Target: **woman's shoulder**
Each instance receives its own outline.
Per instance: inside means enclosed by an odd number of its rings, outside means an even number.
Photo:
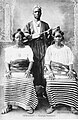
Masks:
[[[31,49],[32,48],[28,45],[27,45],[23,48],[27,49]]]
[[[6,51],[10,51],[11,53],[11,49],[12,50],[14,46],[8,46],[10,47],[5,47],[4,50]]]
[[[48,46],[47,50],[55,48],[54,47],[54,45],[49,45],[51,46]]]
[[[29,45],[25,45],[24,49],[25,48],[30,48],[30,46]]]
[[[67,50],[71,50],[70,47],[69,47],[66,45],[64,45],[64,48]]]

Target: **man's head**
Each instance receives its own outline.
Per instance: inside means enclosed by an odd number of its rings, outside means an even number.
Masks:
[[[35,6],[34,6],[33,10],[33,14],[35,19],[40,20],[40,19],[42,12],[41,7],[37,5]]]

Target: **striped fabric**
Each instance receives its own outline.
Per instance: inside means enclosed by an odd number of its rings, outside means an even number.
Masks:
[[[36,94],[33,83],[34,77],[33,79],[32,75],[28,78],[25,77],[25,73],[23,72],[13,72],[12,75],[13,76],[9,79],[8,80],[5,76],[5,88],[4,86],[5,90],[4,89],[5,93],[5,104],[9,104],[22,107],[22,108],[26,110],[30,108],[30,107],[34,109],[35,109],[38,103],[37,97]]]
[[[49,102],[51,106],[56,106],[58,104],[63,104],[74,107],[78,110],[78,84],[75,78],[70,79],[69,76],[67,76],[68,71],[66,67],[65,69],[65,66],[61,67],[60,65],[57,67],[54,66],[53,69],[52,67],[55,77],[54,79],[51,79],[51,73],[47,75],[46,73],[45,75],[47,83],[46,89]]]

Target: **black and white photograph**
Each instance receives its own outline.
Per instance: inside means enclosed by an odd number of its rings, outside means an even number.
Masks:
[[[41,120],[58,120],[78,120],[78,0],[0,0],[0,119],[3,120]]]

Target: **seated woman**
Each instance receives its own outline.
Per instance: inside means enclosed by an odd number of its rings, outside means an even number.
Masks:
[[[25,46],[23,43],[23,33],[22,31],[18,31],[14,34],[15,40],[15,45],[10,47],[7,47],[5,50],[5,68],[6,66],[5,83],[4,90],[5,106],[3,110],[2,109],[2,114],[6,113],[12,110],[13,107],[11,106],[17,106],[21,107],[27,111],[27,113],[28,113],[32,114],[38,103],[37,97],[36,94],[34,87],[33,81],[34,79],[31,73],[31,71],[33,63],[33,53],[31,48],[27,45]]]
[[[45,66],[44,76],[46,79],[47,84],[46,86],[46,90],[50,106],[50,108],[46,111],[48,114],[53,112],[55,109],[56,105],[60,104],[67,105],[70,107],[72,112],[74,113],[78,113],[78,91],[77,76],[76,72],[73,69],[73,63],[74,57],[72,52],[70,48],[63,44],[65,43],[63,43],[64,37],[64,33],[59,29],[60,30],[56,30],[53,35],[54,37],[55,44],[54,42],[54,44],[49,46],[46,51],[45,60],[45,64],[46,68]]]

